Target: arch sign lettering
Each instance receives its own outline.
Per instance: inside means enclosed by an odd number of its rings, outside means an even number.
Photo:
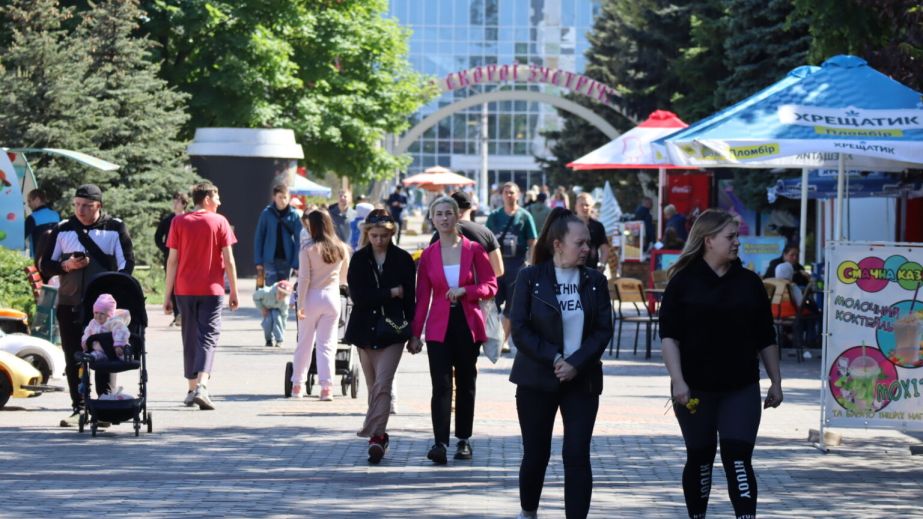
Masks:
[[[625,114],[613,101],[613,97],[618,95],[615,89],[583,75],[558,69],[534,65],[512,64],[489,64],[451,73],[435,81],[443,93],[464,89],[474,85],[511,82],[552,85],[589,97],[609,107],[636,123],[635,119]],[[527,90],[512,90],[499,89],[469,96],[443,107],[426,117],[400,138],[392,151],[398,155],[405,153],[414,142],[441,120],[455,113],[471,107],[498,101],[519,100],[548,104],[582,118],[599,130],[610,139],[615,139],[620,134],[609,122],[588,108],[562,96]]]
[[[608,106],[615,107],[611,102],[612,95],[617,95],[613,88],[583,75],[559,69],[535,65],[511,64],[489,64],[451,73],[439,80],[438,84],[443,92],[447,92],[461,89],[474,85],[507,82],[519,82],[537,84],[544,84],[562,88],[581,94]]]

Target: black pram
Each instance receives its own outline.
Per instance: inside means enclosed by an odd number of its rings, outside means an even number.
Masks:
[[[139,436],[142,423],[146,424],[148,433],[153,431],[151,413],[147,412],[147,381],[145,335],[147,323],[144,294],[139,282],[129,275],[116,272],[107,272],[95,276],[86,287],[83,297],[81,322],[85,327],[93,317],[93,305],[99,295],[107,293],[113,296],[119,309],[129,310],[130,316],[128,327],[130,334],[129,346],[125,349],[122,360],[116,356],[112,333],[95,334],[87,339],[87,345],[98,342],[108,357],[100,361],[88,353],[77,353],[81,363],[80,390],[85,404],[83,413],[80,418],[78,431],[82,433],[86,425],[90,425],[91,435],[96,436],[99,421],[117,424],[132,421],[134,426],[135,436]],[[91,399],[90,368],[99,372],[118,373],[140,369],[138,396],[123,400]]]

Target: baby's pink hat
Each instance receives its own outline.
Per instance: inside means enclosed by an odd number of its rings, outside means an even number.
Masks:
[[[94,313],[98,312],[107,314],[110,317],[114,316],[117,305],[115,299],[110,294],[104,293],[98,297],[93,306]]]

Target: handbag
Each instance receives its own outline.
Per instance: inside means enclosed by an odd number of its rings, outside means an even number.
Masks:
[[[380,308],[380,314],[375,324],[373,334],[374,344],[380,346],[388,346],[399,343],[403,343],[409,340],[411,336],[411,331],[410,324],[406,318],[402,305],[389,305],[383,304]],[[370,264],[376,281],[376,285],[380,290],[381,284],[377,267],[370,259]],[[397,309],[389,314],[386,311],[386,307]]]
[[[484,316],[486,339],[482,345],[482,349],[485,355],[494,365],[498,361],[504,337],[504,333],[497,306],[493,298],[479,300],[479,305]],[[472,269],[474,276],[475,284],[479,284],[478,279],[476,266],[472,264]]]

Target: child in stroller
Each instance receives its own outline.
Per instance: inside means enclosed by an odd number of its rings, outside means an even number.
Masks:
[[[124,360],[125,350],[129,345],[130,332],[128,328],[130,321],[130,313],[124,309],[117,309],[115,300],[111,294],[103,293],[96,300],[93,305],[93,317],[87,325],[81,340],[81,345],[84,351],[99,361],[106,360],[107,356],[99,341],[94,341],[90,346],[86,342],[91,336],[108,332],[112,334],[114,348],[116,356],[119,360]]]
[[[136,437],[140,434],[141,425],[146,423],[148,433],[153,431],[151,413],[147,411],[147,392],[148,376],[146,365],[145,329],[147,325],[147,316],[144,304],[144,293],[139,283],[131,275],[115,272],[108,272],[97,275],[87,284],[83,296],[83,320],[88,328],[100,326],[103,333],[84,336],[85,343],[94,347],[92,352],[80,353],[81,371],[80,391],[86,405],[78,423],[78,430],[81,434],[88,424],[94,437],[101,422],[119,424],[127,421],[133,424]],[[108,374],[139,370],[137,396],[125,395],[108,395],[108,388],[97,388],[98,399],[91,398],[90,369]],[[105,326],[115,319],[108,319],[108,313],[111,309],[115,315],[117,307],[125,309],[131,317],[122,321],[129,331],[127,344],[117,337],[115,331]],[[98,309],[107,315],[106,323],[93,325]],[[115,346],[117,339],[121,347],[121,358],[117,353]],[[95,383],[100,384],[101,380],[97,375]],[[95,341],[99,343],[100,351],[96,349]]]

